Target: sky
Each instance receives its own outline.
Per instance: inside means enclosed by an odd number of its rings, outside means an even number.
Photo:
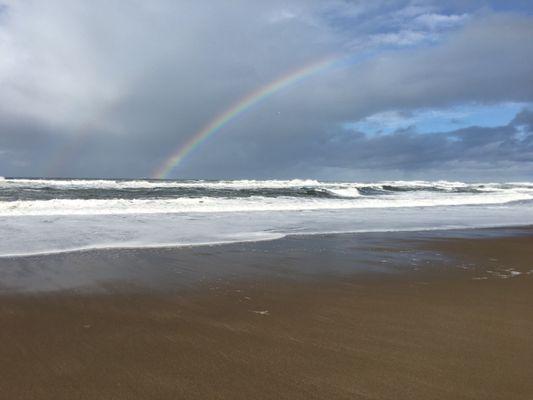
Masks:
[[[305,178],[358,181],[404,179],[480,181],[533,181],[533,3],[529,1],[299,0],[288,1],[230,0],[226,1],[182,0],[91,0],[0,0],[0,176],[133,178],[154,177],[168,159],[188,146],[205,127],[260,90],[323,60],[333,60],[312,73],[280,86],[229,118],[222,127],[194,146],[168,172],[167,178],[236,179],[280,179]]]

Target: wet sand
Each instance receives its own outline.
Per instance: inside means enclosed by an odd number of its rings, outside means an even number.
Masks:
[[[0,260],[0,392],[5,399],[490,399],[533,399],[533,228],[489,230],[294,237],[271,242],[240,244],[186,249],[117,250]]]

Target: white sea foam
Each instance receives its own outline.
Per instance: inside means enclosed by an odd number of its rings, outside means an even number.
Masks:
[[[333,189],[331,188],[327,190],[330,193],[336,196],[348,198],[356,198],[362,196],[357,188],[353,188],[347,187],[349,188],[339,188]]]
[[[377,208],[424,207],[446,206],[502,204],[523,200],[533,200],[533,192],[507,191],[503,192],[476,194],[454,193],[447,194],[420,192],[407,192],[371,197],[354,196],[350,199],[309,198],[289,197],[271,197],[255,196],[235,198],[202,197],[198,198],[148,199],[63,199],[24,201],[12,201],[0,202],[0,216],[61,215],[100,215],[119,214],[176,213],[194,212],[207,213],[230,212],[273,211],[332,210],[346,209]]]
[[[511,206],[468,206],[412,208],[386,208],[375,211],[364,209],[289,211],[272,212],[266,211],[214,213],[190,213],[107,215],[75,215],[0,217],[0,257],[72,251],[81,249],[180,246],[274,239],[289,234],[343,233],[350,232],[404,231],[533,224],[533,206],[524,203]]]

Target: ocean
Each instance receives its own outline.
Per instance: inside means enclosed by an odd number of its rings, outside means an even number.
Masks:
[[[0,257],[20,256],[100,248],[178,246],[275,239],[290,234],[307,234],[469,228],[533,224],[533,182],[491,183],[472,183],[437,181],[336,182],[322,182],[314,180],[152,180],[20,179],[0,178]]]

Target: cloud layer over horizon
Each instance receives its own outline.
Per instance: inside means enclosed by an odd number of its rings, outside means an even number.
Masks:
[[[238,117],[193,151],[170,175],[183,178],[312,178],[337,180],[418,179],[491,180],[533,180],[533,8],[519,1],[480,2],[396,0],[392,1],[233,1],[231,7],[221,2],[156,0],[151,2],[133,1],[126,7],[121,1],[0,0],[0,176],[113,177],[149,177],[165,160],[218,115],[250,93],[295,70],[332,55],[348,61],[280,90]]]

